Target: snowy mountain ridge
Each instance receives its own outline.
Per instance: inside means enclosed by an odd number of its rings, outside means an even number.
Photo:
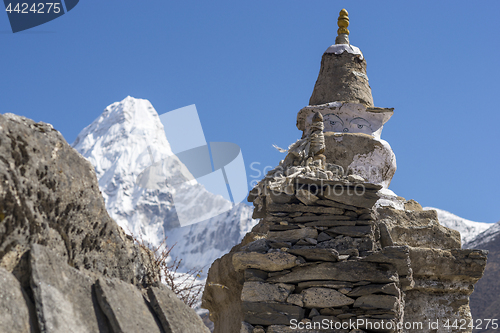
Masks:
[[[251,218],[253,209],[244,204],[234,204],[219,196],[206,191],[204,187],[196,182],[188,170],[172,152],[158,114],[149,101],[128,96],[123,101],[110,104],[94,122],[82,130],[72,146],[93,164],[109,215],[127,232],[138,236],[156,246],[160,245],[167,236],[167,246],[176,245],[170,254],[183,260],[188,267],[207,267],[217,258],[228,252],[258,222]],[[199,223],[180,228],[173,196],[184,196],[184,201],[203,202],[204,204],[181,208],[208,216],[214,216],[210,211],[216,207],[225,207],[226,212]],[[160,189],[148,189],[137,185],[138,175],[153,164],[165,180]]]
[[[460,232],[463,245],[473,240],[477,236],[494,225],[490,223],[478,222],[471,221],[460,217],[447,211],[441,209],[430,207],[424,207],[423,210],[436,210],[440,224],[446,227],[456,230]]]

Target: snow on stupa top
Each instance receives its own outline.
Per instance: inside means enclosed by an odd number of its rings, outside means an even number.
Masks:
[[[347,52],[352,54],[359,55],[361,61],[363,59],[363,55],[361,51],[358,47],[350,45],[349,38],[350,31],[346,28],[349,26],[349,19],[347,10],[343,9],[339,12],[338,24],[339,28],[337,32],[338,32],[338,36],[336,38],[335,44],[330,46],[324,53],[333,53],[338,55]]]

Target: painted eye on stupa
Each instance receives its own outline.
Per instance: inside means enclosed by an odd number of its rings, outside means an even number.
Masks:
[[[331,126],[332,125],[334,125],[338,122],[332,121],[330,121]]]
[[[364,130],[371,129],[371,124],[365,119],[360,117],[356,117],[350,121],[350,123],[352,127],[356,126],[358,128],[356,129]]]

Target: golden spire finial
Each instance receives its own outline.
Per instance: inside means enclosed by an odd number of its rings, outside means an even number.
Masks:
[[[339,14],[338,23],[339,28],[337,32],[338,32],[338,35],[342,34],[346,34],[349,35],[349,31],[347,28],[349,25],[349,20],[348,13],[346,9],[342,9]]]

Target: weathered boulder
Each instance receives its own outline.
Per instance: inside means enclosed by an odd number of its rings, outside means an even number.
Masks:
[[[9,333],[29,333],[34,332],[32,321],[35,318],[30,318],[30,313],[27,302],[29,299],[24,293],[18,280],[13,275],[0,266],[0,332]]]
[[[62,333],[67,332],[112,332],[105,315],[97,304],[97,300],[93,292],[93,288],[96,278],[67,265],[65,257],[47,247],[36,244],[32,244],[30,256],[32,274],[31,281],[31,287],[34,297],[40,329],[44,332]]]
[[[163,286],[150,289],[149,300],[146,296],[146,288],[159,284],[159,271],[152,252],[135,244],[107,214],[92,166],[63,140],[61,135],[49,125],[10,114],[0,116],[0,332],[54,333],[59,332],[135,332],[185,332],[183,327],[189,327],[191,332],[209,332],[196,313]]]
[[[460,232],[440,225],[438,219],[436,210],[398,210],[387,207],[378,209],[379,217],[379,222],[384,224],[388,229],[391,239],[395,245],[406,245],[414,247],[441,249],[461,249],[461,243]]]
[[[148,294],[150,302],[163,328],[164,332],[169,333],[179,333],[190,332],[209,333],[210,331],[205,325],[201,319],[194,310],[188,307],[169,289],[163,285],[158,285],[160,286],[148,288]]]
[[[110,218],[106,210],[92,165],[67,144],[61,134],[48,124],[35,122],[29,119],[11,114],[0,115],[0,266],[4,267],[18,278],[25,288],[29,285],[28,252],[32,243],[40,244],[49,247],[66,260],[69,265],[138,284],[146,283],[157,278],[155,272],[151,270],[148,256],[126,236],[122,229]]]

